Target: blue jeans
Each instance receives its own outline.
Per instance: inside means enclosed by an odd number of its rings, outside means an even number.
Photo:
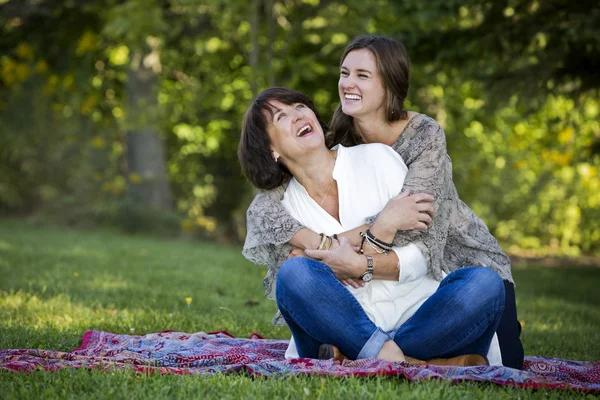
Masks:
[[[292,333],[301,357],[317,358],[320,344],[333,344],[350,359],[375,358],[385,342],[392,338],[407,356],[424,360],[440,357],[450,357],[466,354],[486,355],[504,309],[505,294],[503,281],[497,273],[484,267],[463,268],[453,272],[443,279],[437,291],[396,331],[386,332],[376,326],[368,317],[356,299],[339,281],[327,265],[309,258],[297,257],[283,263],[278,273],[276,291],[277,304]]]

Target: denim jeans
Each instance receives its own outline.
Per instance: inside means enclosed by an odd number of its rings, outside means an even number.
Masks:
[[[336,345],[342,353],[353,359],[375,358],[386,341],[393,339],[407,356],[425,360],[438,357],[451,357],[464,354],[475,354],[486,355],[504,309],[505,294],[503,281],[497,273],[484,267],[463,268],[453,272],[443,279],[437,291],[396,331],[386,332],[376,326],[367,316],[359,303],[335,276],[327,265],[309,258],[295,257],[283,263],[278,273],[276,291],[277,304],[292,333],[301,357],[317,358],[319,346],[324,343]]]

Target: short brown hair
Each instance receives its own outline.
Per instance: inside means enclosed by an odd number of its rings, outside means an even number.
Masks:
[[[355,39],[346,46],[340,60],[340,66],[349,53],[356,50],[365,49],[370,51],[375,59],[378,72],[381,76],[386,93],[386,118],[389,123],[407,118],[407,112],[404,108],[404,102],[408,93],[409,85],[410,65],[408,55],[404,46],[394,39],[376,36],[362,36]],[[328,137],[328,146],[339,144],[350,146],[362,143],[361,139],[354,130],[352,117],[344,114],[340,104],[336,109],[331,120],[331,133]]]
[[[265,90],[256,97],[247,110],[244,117],[238,151],[238,158],[243,172],[253,185],[260,189],[267,190],[273,189],[289,181],[293,177],[283,163],[274,161],[272,157],[271,143],[267,128],[269,123],[265,114],[273,112],[270,102],[276,100],[286,105],[303,104],[310,108],[314,113],[324,133],[328,131],[327,127],[322,121],[313,103],[308,96],[298,91],[285,88],[277,87]]]

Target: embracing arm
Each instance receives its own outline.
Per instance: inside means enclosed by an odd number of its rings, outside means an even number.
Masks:
[[[409,190],[413,193],[428,193],[435,199],[433,204],[434,216],[427,230],[419,230],[399,231],[395,234],[394,241],[395,246],[404,246],[412,242],[417,244],[429,260],[429,269],[437,279],[441,278],[442,263],[443,253],[448,233],[451,216],[452,198],[452,165],[446,149],[446,142],[443,129],[438,124],[429,124],[411,140],[409,155],[405,160],[409,168],[404,184],[403,191]],[[366,223],[374,223],[378,216],[367,219]]]
[[[278,265],[286,259],[291,247],[288,243],[300,230],[307,230],[286,211],[281,202],[285,188],[282,186],[270,191],[263,191],[257,194],[247,211],[247,232],[246,239],[242,253],[246,258],[255,263],[266,265]]]

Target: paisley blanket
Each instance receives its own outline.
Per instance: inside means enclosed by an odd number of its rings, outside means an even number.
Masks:
[[[84,334],[82,346],[70,352],[30,349],[0,350],[0,368],[17,372],[31,372],[42,369],[54,372],[66,367],[109,370],[126,369],[146,373],[176,374],[185,375],[242,372],[266,377],[305,374],[339,376],[359,376],[392,375],[415,381],[433,378],[458,382],[462,381],[491,382],[500,385],[527,388],[567,389],[600,394],[600,362],[576,361],[543,357],[526,357],[523,371],[502,367],[485,366],[479,367],[412,366],[404,363],[394,363],[373,359],[346,361],[303,359],[285,360],[284,354],[288,344],[288,340],[271,340],[254,333],[249,339],[236,338],[226,332],[205,333],[201,332],[191,334],[171,331],[149,334],[142,336],[122,335],[98,331],[89,331]]]

